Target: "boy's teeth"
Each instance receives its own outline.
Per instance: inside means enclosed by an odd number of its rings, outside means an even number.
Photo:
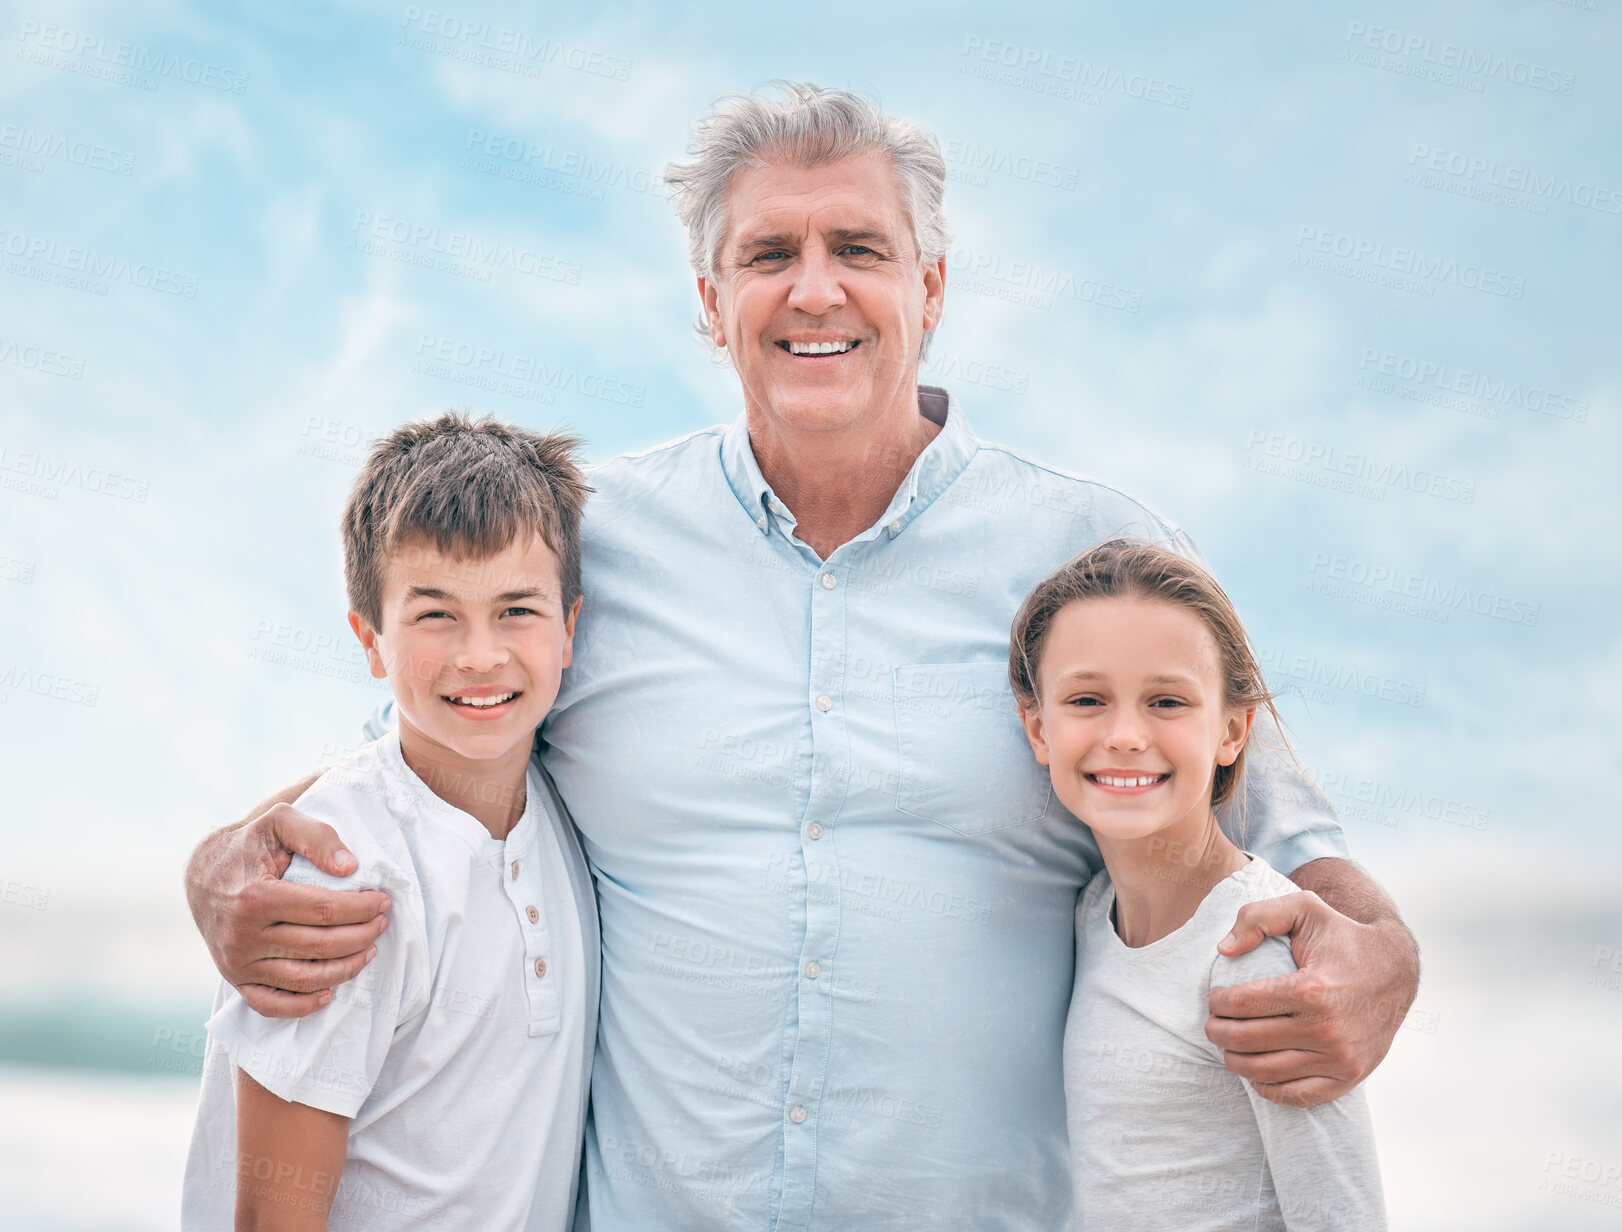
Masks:
[[[849,350],[855,345],[854,341],[801,343],[792,341],[787,344],[792,354],[799,355],[809,355],[843,353]]]
[[[452,703],[482,708],[501,704],[515,697],[515,692],[505,694],[479,698],[463,697],[451,697]]]

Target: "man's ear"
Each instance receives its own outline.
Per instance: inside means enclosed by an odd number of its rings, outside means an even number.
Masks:
[[[376,679],[387,679],[387,672],[377,645],[377,633],[357,612],[349,611],[348,622],[362,645],[371,674]]]
[[[1228,712],[1226,726],[1217,753],[1217,763],[1224,766],[1231,766],[1237,759],[1244,746],[1253,727],[1256,710],[1254,706],[1242,710],[1235,709]]]
[[[1038,763],[1044,765],[1049,765],[1049,752],[1041,717],[1039,705],[1033,706],[1029,711],[1016,703],[1020,719],[1026,735]]]
[[[943,257],[932,265],[926,265],[923,272],[925,295],[922,324],[924,329],[931,330],[937,328],[944,312],[945,279],[946,261]]]
[[[698,277],[697,282],[704,315],[708,325],[712,342],[719,348],[724,349],[727,345],[718,302],[718,290],[713,279]]]

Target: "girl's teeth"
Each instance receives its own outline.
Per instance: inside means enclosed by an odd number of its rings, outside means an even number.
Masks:
[[[489,707],[510,701],[517,694],[509,693],[507,694],[480,698],[454,697],[450,699],[453,703],[481,708]]]
[[[1115,777],[1100,775],[1094,776],[1101,784],[1118,787],[1134,787],[1150,785],[1158,781],[1162,776]]]

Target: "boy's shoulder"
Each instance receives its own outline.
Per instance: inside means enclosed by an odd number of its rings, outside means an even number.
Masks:
[[[358,861],[355,874],[334,878],[297,856],[283,878],[338,889],[374,888],[397,891],[418,887],[417,861],[407,835],[418,827],[418,801],[404,771],[396,733],[390,732],[355,749],[323,773],[294,803],[295,808],[331,826]]]

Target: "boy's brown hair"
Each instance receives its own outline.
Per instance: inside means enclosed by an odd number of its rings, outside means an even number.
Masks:
[[[1197,564],[1149,541],[1121,538],[1103,542],[1071,559],[1039,582],[1020,607],[1011,630],[1009,673],[1011,688],[1021,708],[1028,711],[1038,705],[1037,680],[1043,646],[1055,616],[1069,603],[1086,599],[1113,597],[1162,600],[1188,609],[1203,621],[1213,636],[1218,652],[1225,707],[1265,708],[1279,724],[1279,717],[1235,607],[1215,579]],[[1249,740],[1231,766],[1215,766],[1211,796],[1213,807],[1230,800],[1240,783]]]
[[[485,417],[477,421],[455,411],[403,426],[374,444],[350,493],[342,518],[346,585],[350,607],[373,629],[380,629],[386,557],[408,539],[420,536],[448,556],[478,560],[500,553],[521,536],[537,532],[559,561],[564,614],[581,593],[580,522],[589,489],[574,456],[582,441],[566,433],[538,434]]]

